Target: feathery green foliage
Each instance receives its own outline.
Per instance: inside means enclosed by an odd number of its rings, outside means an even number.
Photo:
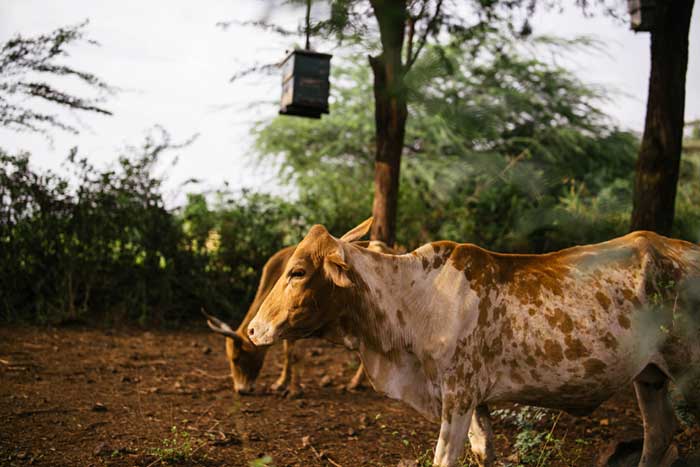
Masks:
[[[575,244],[603,240],[625,232],[638,138],[613,126],[598,108],[606,92],[583,84],[570,71],[538,59],[540,53],[565,53],[570,47],[596,47],[592,40],[564,41],[548,38],[532,38],[527,41],[516,41],[496,28],[473,30],[470,42],[454,41],[428,50],[416,64],[407,80],[411,94],[399,205],[399,243],[411,248],[430,239],[444,238],[471,242],[502,251],[547,251]],[[330,115],[319,122],[279,118],[255,128],[257,148],[262,160],[281,160],[280,178],[298,189],[299,198],[308,218],[331,225],[331,231],[342,232],[370,212],[372,195],[372,165],[374,146],[371,82],[368,69],[359,60],[334,68],[334,96]],[[688,226],[679,235],[692,238],[692,227]]]

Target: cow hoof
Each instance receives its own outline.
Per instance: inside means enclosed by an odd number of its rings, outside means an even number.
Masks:
[[[301,398],[303,395],[303,391],[299,388],[289,388],[284,392],[283,397],[284,397],[291,400]]]
[[[287,383],[288,382],[279,382],[279,381],[274,383],[269,387],[270,391],[275,392],[280,392],[284,393],[288,390]]]
[[[345,389],[349,392],[364,391],[367,387],[361,383],[355,384],[351,382],[345,386]]]

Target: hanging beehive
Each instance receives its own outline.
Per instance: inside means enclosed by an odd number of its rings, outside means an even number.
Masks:
[[[288,54],[282,63],[282,94],[279,114],[312,118],[320,118],[323,113],[329,114],[328,98],[329,94],[330,59],[332,55],[312,51],[310,47],[311,15],[311,0],[306,1],[305,32],[306,40],[305,49],[297,49]]]
[[[289,115],[313,118],[320,118],[322,113],[329,114],[328,102],[330,85],[329,81],[330,71],[330,62],[332,55],[306,50],[297,49],[288,54],[282,65],[282,95],[279,113],[283,115]]]

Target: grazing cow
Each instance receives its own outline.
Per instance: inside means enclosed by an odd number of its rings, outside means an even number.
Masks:
[[[230,367],[234,392],[241,394],[247,394],[252,392],[269,347],[257,347],[250,342],[247,332],[248,325],[257,313],[261,304],[281,275],[285,268],[296,247],[295,245],[283,249],[271,256],[265,264],[255,297],[238,329],[234,331],[231,327],[222,321],[205,313],[208,324],[212,330],[226,336],[226,352]],[[282,371],[278,379],[270,388],[275,391],[285,391],[292,397],[300,393],[296,365],[298,358],[294,350],[294,342],[284,339],[284,361]],[[359,246],[390,254],[396,253],[382,242],[355,242]],[[364,377],[364,371],[361,364],[348,385],[348,389],[355,389],[361,385]]]
[[[644,447],[639,467],[658,467],[665,464],[676,421],[667,396],[668,379],[673,379],[696,416],[700,416],[700,246],[648,232],[637,232],[606,242],[540,255],[497,254],[476,246],[445,241],[427,244],[406,255],[390,256],[358,248],[347,242],[365,233],[371,225],[371,218],[340,239],[333,238],[322,225],[314,226],[296,249],[285,270],[247,329],[255,345],[266,345],[280,339],[319,333],[358,349],[373,387],[405,402],[430,419],[441,422],[433,465],[453,467],[461,454],[467,432],[477,452],[491,445],[492,432],[487,413],[478,413],[484,403],[504,401],[561,409],[577,414],[589,413],[627,383],[633,383],[644,422]],[[487,454],[482,464],[493,463]]]

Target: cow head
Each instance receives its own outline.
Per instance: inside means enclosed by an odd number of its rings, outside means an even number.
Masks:
[[[245,335],[240,335],[224,322],[208,314],[202,310],[202,313],[206,316],[209,327],[214,331],[227,337],[226,342],[226,352],[230,364],[234,390],[237,394],[249,394],[253,392],[255,385],[255,381],[258,376],[263,363],[265,354],[264,350],[255,347]]]
[[[248,336],[255,345],[268,345],[285,338],[294,339],[308,336],[335,321],[343,310],[342,302],[347,290],[353,286],[342,243],[358,240],[368,232],[373,222],[370,218],[344,235],[339,240],[331,236],[323,226],[319,225],[314,226],[298,246],[288,262],[284,272],[262,304],[256,316],[248,326]]]

